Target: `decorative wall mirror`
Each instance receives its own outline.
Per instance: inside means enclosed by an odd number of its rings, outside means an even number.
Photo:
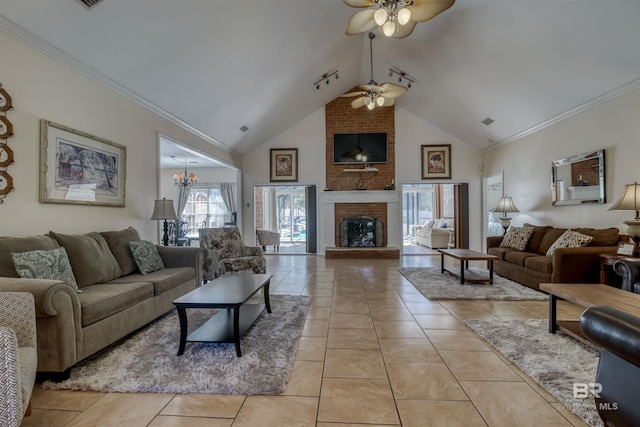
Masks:
[[[556,206],[592,203],[601,204],[605,203],[605,150],[600,150],[552,161],[552,205]]]

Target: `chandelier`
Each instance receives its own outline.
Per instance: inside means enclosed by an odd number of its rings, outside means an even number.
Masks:
[[[346,32],[349,36],[371,30],[377,26],[381,29],[382,33],[387,37],[404,38],[412,33],[417,23],[427,21],[451,7],[456,0],[343,0],[349,6],[359,8],[369,8],[356,13],[350,18]]]
[[[192,186],[194,184],[198,181],[198,177],[196,174],[187,172],[187,161],[185,158],[184,163],[184,172],[176,172],[173,176],[175,185],[186,187]],[[171,156],[175,161],[179,161],[175,156]]]

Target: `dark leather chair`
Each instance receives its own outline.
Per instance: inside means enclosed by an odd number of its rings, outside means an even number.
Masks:
[[[630,258],[624,258],[617,261],[613,264],[613,270],[617,273],[622,276],[623,280],[621,289],[640,294],[640,258],[636,259]]]
[[[604,306],[594,306],[589,308],[581,315],[580,322],[583,333],[592,342],[601,347],[599,364],[595,383],[601,385],[601,390],[595,395],[595,400],[599,414],[605,425],[618,427],[629,426],[640,426],[640,406],[637,399],[640,394],[640,318],[612,307]]]

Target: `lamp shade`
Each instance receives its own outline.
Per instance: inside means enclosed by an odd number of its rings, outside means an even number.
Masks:
[[[164,198],[160,200],[155,200],[154,210],[151,219],[154,220],[158,220],[177,219],[174,207],[173,200],[168,200]]]
[[[632,184],[625,185],[623,192],[619,199],[609,210],[628,210],[635,211],[635,219],[640,221],[640,214],[639,216],[640,206],[640,184],[635,182]]]
[[[504,213],[519,212],[519,210],[518,210],[513,202],[512,198],[506,196],[501,198],[497,206],[490,211],[495,212],[500,212]]]

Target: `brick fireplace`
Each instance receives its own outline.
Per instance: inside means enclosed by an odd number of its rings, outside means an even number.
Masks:
[[[348,217],[362,215],[376,218],[383,224],[382,246],[373,249],[393,248],[393,257],[399,257],[399,249],[402,245],[401,195],[399,191],[384,190],[385,186],[391,186],[395,179],[395,107],[379,108],[372,110],[363,107],[355,110],[351,106],[352,98],[337,98],[325,106],[326,124],[326,190],[323,195],[324,243],[328,258],[331,247],[342,251],[348,248],[341,248],[340,227],[342,220]],[[382,132],[387,133],[388,153],[388,162],[375,164],[376,171],[360,172],[352,170],[364,167],[360,164],[349,165],[341,164],[333,164],[333,139],[335,133],[369,133]],[[355,251],[365,251],[365,248],[350,248]],[[367,191],[356,191],[357,185]]]

